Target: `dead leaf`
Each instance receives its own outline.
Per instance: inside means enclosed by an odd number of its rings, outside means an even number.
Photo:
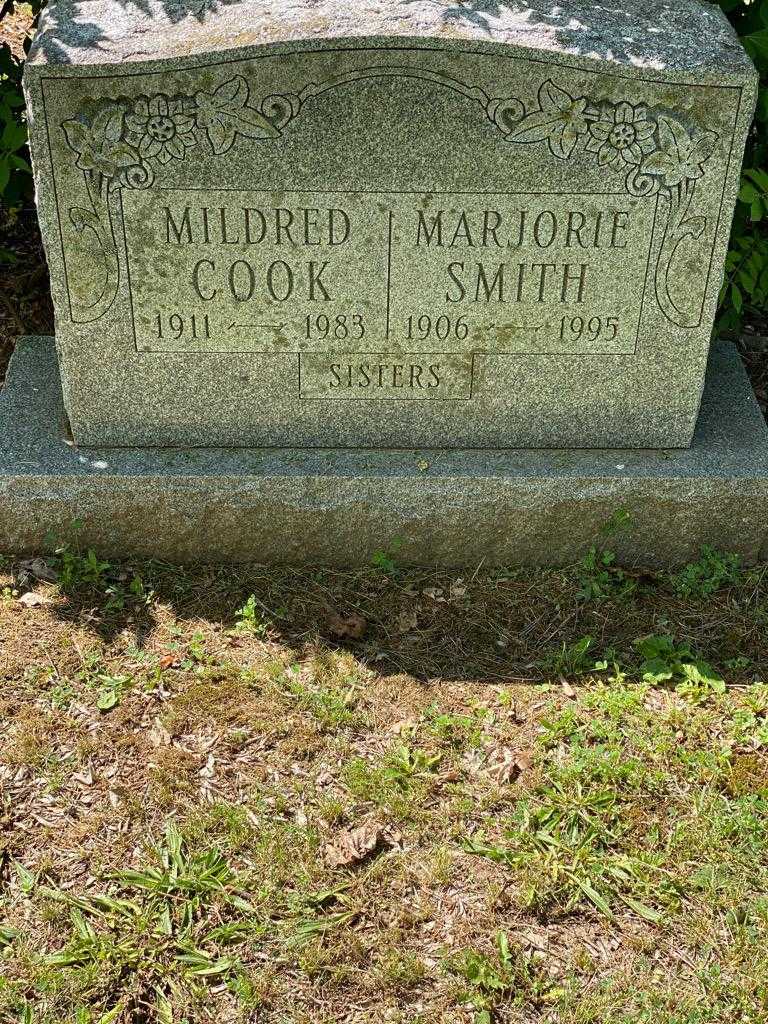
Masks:
[[[382,839],[382,829],[377,823],[367,823],[353,830],[340,833],[334,840],[326,845],[324,851],[326,863],[331,867],[338,867],[345,866],[362,861],[376,849]]]
[[[46,605],[52,603],[52,598],[32,591],[30,591],[21,596],[18,600],[19,604],[25,607],[30,608]]]
[[[517,779],[531,768],[533,757],[529,751],[521,750],[516,751],[508,747],[497,747],[488,755],[487,770],[489,775],[501,784],[509,784]]]
[[[171,734],[165,727],[159,719],[155,719],[154,723],[149,731],[148,736],[149,740],[153,747],[169,746],[173,740]]]
[[[341,638],[352,639],[358,639],[362,637],[367,627],[367,620],[354,612],[345,618],[335,613],[331,613],[328,619],[328,626],[330,633]]]

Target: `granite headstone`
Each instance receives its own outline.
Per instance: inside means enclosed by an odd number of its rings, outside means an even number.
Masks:
[[[695,0],[624,0],[622,4],[408,0],[201,3],[195,14],[166,0],[128,7],[117,0],[52,0],[45,12],[25,71],[39,209],[52,276],[64,401],[75,442],[84,446],[196,446],[666,448],[689,446],[696,425],[742,154],[755,103],[757,74],[718,7]]]

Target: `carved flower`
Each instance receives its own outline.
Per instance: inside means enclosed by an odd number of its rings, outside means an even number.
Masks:
[[[126,117],[126,124],[129,131],[128,138],[138,146],[138,152],[143,159],[156,158],[163,164],[168,163],[172,158],[183,159],[186,149],[195,145],[197,141],[194,134],[194,117],[184,113],[182,98],[170,99],[162,94],[149,98],[141,96],[135,101],[132,113]]]
[[[620,170],[627,165],[636,166],[641,164],[645,155],[653,151],[654,147],[653,137],[656,126],[654,122],[647,118],[647,110],[643,105],[635,107],[627,102],[620,102],[616,106],[608,105],[604,107],[600,118],[590,125],[591,137],[587,144],[587,150],[592,153],[597,153],[599,166],[609,166],[615,170]]]
[[[713,132],[702,133],[694,143],[684,126],[677,121],[667,116],[658,116],[660,148],[645,159],[641,169],[645,173],[662,177],[665,185],[670,188],[677,186],[685,179],[697,179],[703,176],[704,172],[703,166],[714,150],[718,135]]]
[[[120,170],[138,163],[138,155],[135,149],[123,139],[124,109],[119,106],[111,104],[101,109],[95,116],[90,124],[78,119],[66,120],[62,125],[68,144],[72,150],[78,154],[76,165],[83,171],[94,171],[110,179],[115,177]]]
[[[540,87],[538,97],[540,109],[526,116],[509,134],[510,140],[520,143],[532,143],[546,140],[553,155],[561,159],[566,159],[571,155],[580,135],[585,134],[588,130],[587,109],[587,99],[583,97],[575,99],[564,90],[548,79]]]

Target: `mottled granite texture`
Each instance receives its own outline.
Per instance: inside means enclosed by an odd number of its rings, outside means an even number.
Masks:
[[[110,556],[153,556],[179,562],[203,560],[367,565],[376,551],[392,549],[401,563],[456,565],[530,564],[555,565],[573,562],[601,537],[601,529],[620,508],[629,512],[629,530],[610,538],[623,563],[670,565],[695,557],[703,543],[739,553],[748,563],[768,555],[768,433],[735,350],[729,345],[714,348],[699,425],[691,449],[660,451],[409,451],[207,450],[77,449],[64,439],[65,419],[52,338],[29,338],[17,348],[0,404],[0,551],[39,552],[70,533],[73,519],[83,521],[80,541]]]
[[[493,0],[389,0],[187,4],[150,0],[140,8],[114,0],[55,0],[47,9],[27,65],[26,82],[40,215],[51,269],[65,407],[79,445],[485,448],[685,448],[695,428],[744,143],[754,108],[756,73],[718,8],[696,0],[548,3]]]

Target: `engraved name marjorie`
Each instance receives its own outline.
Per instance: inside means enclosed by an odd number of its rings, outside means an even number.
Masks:
[[[591,266],[582,254],[588,251],[626,249],[633,210],[614,208],[582,210],[531,210],[523,207],[510,211],[443,209],[427,212],[414,207],[410,224],[398,227],[399,237],[415,248],[447,251],[483,250],[487,253],[531,250],[530,260],[504,261],[485,254],[482,259],[445,259],[443,300],[447,303],[585,303],[594,284]],[[225,298],[241,304],[252,300],[330,302],[343,297],[349,287],[343,248],[356,240],[355,216],[340,208],[284,207],[267,208],[187,207],[177,210],[162,206],[161,236],[167,244],[189,246],[234,246],[246,253],[230,260],[204,255],[192,265],[190,283],[198,299],[206,303]],[[286,250],[287,258],[248,260],[247,247]],[[323,248],[322,258],[296,258],[296,250]],[[543,254],[554,247],[561,254],[561,262],[548,262]],[[562,251],[573,254],[573,259],[562,260]]]

